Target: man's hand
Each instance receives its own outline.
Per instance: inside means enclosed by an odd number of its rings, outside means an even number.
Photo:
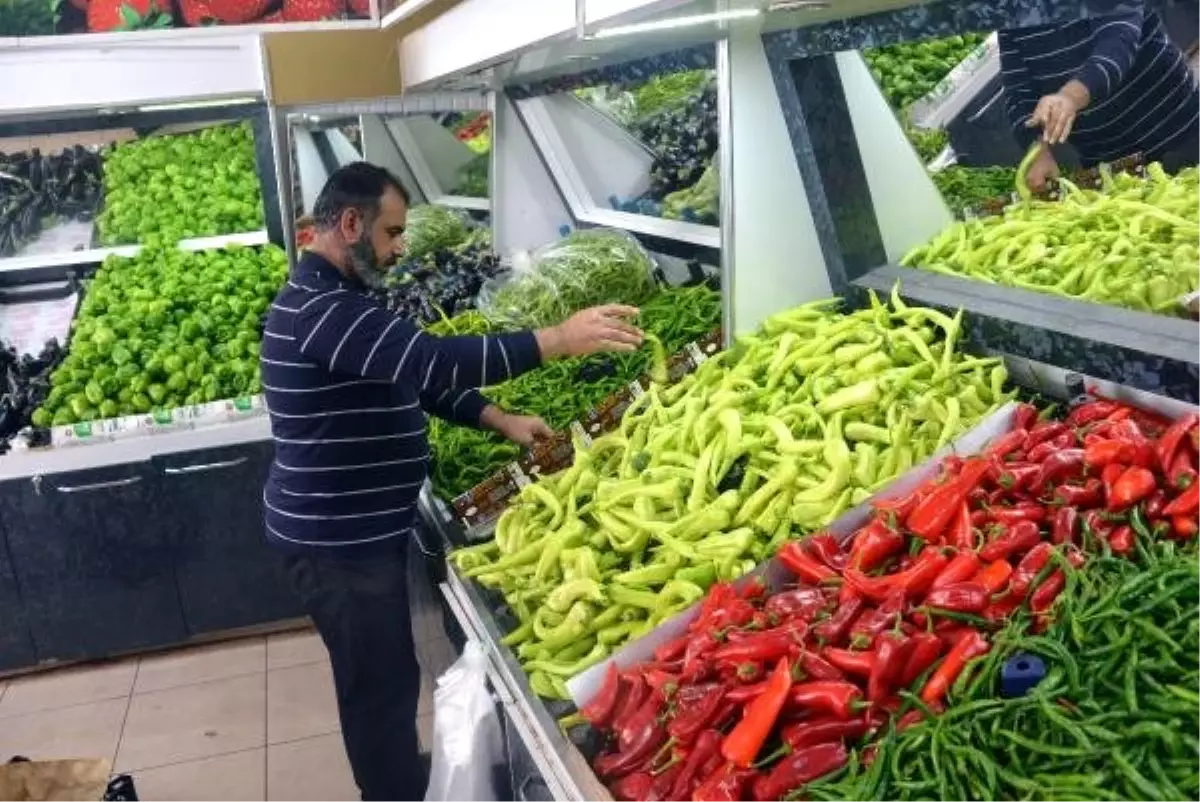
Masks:
[[[1043,131],[1043,141],[1050,145],[1062,144],[1067,141],[1078,113],[1087,106],[1090,100],[1089,92],[1081,82],[1073,79],[1066,84],[1056,93],[1044,96],[1040,100],[1026,125],[1030,127],[1041,127]]]
[[[637,308],[621,305],[605,305],[582,310],[561,324],[535,332],[543,360],[561,357],[581,356],[604,351],[632,351],[637,349],[643,341],[643,333],[627,321],[638,314]]]
[[[554,432],[541,417],[508,414],[494,405],[490,405],[484,409],[480,419],[481,425],[493,430],[513,442],[525,447],[532,447],[536,441],[551,437]]]
[[[1038,143],[1039,151],[1026,176],[1026,182],[1029,189],[1036,192],[1044,189],[1048,181],[1059,176],[1060,172],[1057,163],[1049,146],[1044,143]]]

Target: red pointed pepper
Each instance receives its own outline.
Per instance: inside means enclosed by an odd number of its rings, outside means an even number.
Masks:
[[[1109,511],[1118,511],[1126,509],[1147,498],[1156,490],[1157,484],[1153,474],[1146,468],[1135,466],[1125,470],[1112,486],[1112,494],[1108,498],[1106,506]]]
[[[923,606],[935,610],[976,614],[982,612],[990,601],[990,592],[981,584],[970,582],[960,582],[931,591],[926,597]]]
[[[995,594],[1005,587],[1009,580],[1013,571],[1011,564],[1005,559],[998,559],[984,566],[971,580],[987,588],[990,593]]]
[[[960,506],[959,512],[955,517],[946,538],[948,544],[961,551],[969,551],[975,547],[975,536],[972,516],[968,506],[968,502],[964,500]]]
[[[615,662],[609,664],[603,684],[590,701],[580,709],[580,713],[590,724],[598,729],[605,728],[614,715],[622,688],[622,682]]]
[[[1031,489],[1039,493],[1046,484],[1054,485],[1063,480],[1081,476],[1085,468],[1084,459],[1084,450],[1079,448],[1069,448],[1056,451],[1048,456],[1041,464],[1042,470]]]
[[[1057,451],[1071,447],[1076,444],[1076,436],[1071,432],[1067,431],[1044,441],[1029,449],[1026,456],[1027,461],[1036,464],[1041,464],[1048,457]]]
[[[1010,507],[992,507],[987,512],[989,520],[1003,524],[1014,524],[1020,521],[1031,521],[1038,522],[1046,518],[1046,510],[1041,504],[1027,502],[1022,502]]]
[[[1027,443],[1027,448],[1032,448],[1040,443],[1055,437],[1070,430],[1070,426],[1064,422],[1045,420],[1036,423],[1029,431],[1029,437]]]
[[[1094,477],[1086,479],[1083,485],[1061,484],[1054,491],[1055,500],[1074,507],[1090,508],[1102,505],[1104,501],[1103,485],[1100,479]]]
[[[849,558],[849,565],[861,571],[869,571],[881,565],[889,558],[903,549],[905,539],[903,535],[891,528],[884,521],[874,517],[869,523],[858,531],[852,541]]]
[[[834,570],[823,564],[807,553],[800,542],[792,541],[780,548],[776,556],[780,563],[790,571],[808,584],[815,585],[835,580],[839,577]]]
[[[838,741],[855,741],[865,736],[874,728],[875,724],[870,715],[862,714],[847,720],[828,718],[807,719],[786,724],[781,730],[781,740],[793,751],[811,746]]]
[[[854,651],[840,648],[826,647],[822,652],[822,656],[833,666],[846,674],[864,678],[869,677],[873,669],[875,661],[875,655],[869,651]]]
[[[950,686],[962,671],[970,660],[987,653],[990,647],[985,638],[979,633],[970,629],[957,642],[938,669],[931,676],[919,695],[927,705],[941,702]]]
[[[1015,409],[1013,424],[1016,429],[1028,430],[1036,424],[1039,414],[1037,408],[1028,403],[1022,403]]]
[[[734,802],[743,798],[746,788],[759,773],[753,769],[738,768],[735,764],[727,762],[717,768],[696,787],[691,798],[696,802]]]
[[[988,465],[987,461],[979,458],[974,458],[965,462],[960,473],[932,489],[928,495],[921,500],[907,517],[906,524],[910,531],[929,542],[933,543],[938,542],[943,532],[958,512],[961,504],[987,471]]]
[[[959,551],[932,583],[930,587],[931,591],[956,583],[969,580],[977,574],[981,566],[980,560],[976,552],[972,549],[968,548]]]
[[[1197,477],[1196,456],[1187,449],[1180,449],[1176,454],[1172,462],[1170,470],[1166,476],[1170,487],[1181,490],[1187,488],[1196,483]]]
[[[816,613],[824,609],[829,603],[829,598],[823,588],[797,588],[773,595],[768,598],[763,609],[769,614],[774,614],[781,620],[785,621],[793,619],[806,622],[811,622]]]
[[[848,556],[843,550],[838,540],[831,534],[827,532],[822,532],[810,535],[802,541],[808,552],[818,559],[824,564],[835,571],[839,571],[847,565]]]
[[[1033,582],[1049,562],[1053,554],[1054,548],[1051,543],[1043,541],[1030,550],[1019,563],[1013,573],[1008,592],[1016,599],[1024,599],[1028,593]]]
[[[726,760],[737,766],[746,767],[751,765],[774,726],[787,698],[792,681],[790,664],[786,656],[776,666],[763,693],[750,702],[743,717],[722,743],[721,751]]]
[[[1040,541],[1041,535],[1036,523],[1026,520],[1022,520],[1006,528],[996,537],[992,539],[981,548],[978,554],[982,560],[991,561],[1007,558],[1013,555],[1022,554],[1032,548]]]
[[[1164,474],[1169,474],[1174,457],[1189,432],[1200,425],[1200,417],[1195,413],[1190,413],[1173,422],[1160,437],[1156,446],[1156,456]]]
[[[897,588],[903,588],[909,598],[916,598],[925,593],[936,578],[950,561],[938,546],[926,546],[909,567],[896,573],[880,577],[869,576],[853,569],[847,569],[843,575],[847,583],[852,584],[861,595],[875,601],[883,601]]]
[[[725,735],[718,730],[711,728],[703,731],[699,734],[692,749],[688,754],[679,773],[675,778],[669,793],[664,798],[671,800],[690,799],[695,787],[699,783],[706,764],[712,760],[720,761],[720,745]],[[712,769],[702,775],[707,776]]]
[[[702,691],[698,697],[680,705],[676,714],[670,721],[667,727],[668,734],[678,743],[689,744],[707,727],[711,725],[722,704],[725,690],[719,683],[708,683],[702,686]]]
[[[1195,538],[1200,530],[1200,523],[1195,515],[1183,515],[1179,516],[1174,516],[1171,520],[1171,525],[1172,531],[1175,537],[1180,539],[1187,540]]]
[[[1135,544],[1134,534],[1132,528],[1127,525],[1120,525],[1108,535],[1108,543],[1113,553],[1122,556],[1126,556],[1133,551]]]
[[[845,674],[819,655],[811,651],[806,650],[801,653],[799,660],[800,667],[806,677],[813,680],[830,681],[839,681],[847,679]]]
[[[911,636],[910,640],[911,644],[910,650],[904,666],[898,677],[897,686],[903,688],[908,687],[937,660],[944,648],[940,638],[929,632],[918,632]]]
[[[857,594],[853,594],[840,601],[838,608],[829,618],[813,627],[811,632],[819,642],[830,644],[837,644],[841,642],[851,626],[862,610],[864,603],[863,599]],[[854,569],[847,569],[848,574]]]
[[[843,720],[848,719],[862,706],[862,692],[858,686],[849,682],[827,681],[819,681],[795,684],[791,689],[788,695],[789,706],[815,713],[824,713]]]
[[[849,632],[849,642],[851,647],[857,649],[867,649],[877,636],[886,629],[893,626],[903,613],[906,599],[906,594],[903,588],[898,587],[892,590],[878,608],[865,610],[859,617]]]
[[[784,757],[771,770],[769,774],[761,777],[754,782],[752,790],[755,799],[764,802],[784,799],[787,794],[846,765],[848,761],[848,753],[844,744],[840,741],[810,746],[796,751]]]
[[[1163,508],[1162,514],[1166,516],[1189,515],[1195,515],[1200,507],[1200,483],[1193,483]]]
[[[618,731],[626,727],[630,719],[635,715],[651,692],[650,688],[640,673],[622,674],[624,695],[620,697],[615,706],[610,723],[613,730]]]
[[[737,641],[726,644],[716,649],[712,654],[712,660],[719,664],[758,662],[772,663],[788,654],[791,648],[800,644],[807,629],[803,622],[794,621],[780,627],[762,632],[757,632]]]
[[[900,633],[885,633],[880,636],[875,652],[873,665],[868,680],[867,700],[877,704],[881,703],[886,699],[903,671],[912,644],[909,638]]]
[[[1010,453],[1025,449],[1028,439],[1028,432],[1022,428],[1017,428],[998,438],[988,445],[984,453],[990,457],[995,457],[1001,460]]]
[[[1105,400],[1094,400],[1074,407],[1066,416],[1065,423],[1070,426],[1075,427],[1085,426],[1096,421],[1104,419],[1121,407],[1118,403]]]
[[[654,782],[653,775],[645,771],[640,771],[621,778],[614,782],[610,788],[614,798],[623,802],[644,802],[652,797]]]

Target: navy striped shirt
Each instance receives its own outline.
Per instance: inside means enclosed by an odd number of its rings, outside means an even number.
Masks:
[[[1068,80],[1077,79],[1087,87],[1090,95],[1089,105],[1079,113],[1069,138],[1085,166],[1141,152],[1152,160],[1185,143],[1197,127],[1200,110],[1196,81],[1181,51],[1169,40],[1157,13],[1138,10],[1126,13],[1079,20],[1068,23],[1000,31],[998,36],[1007,110],[1018,139],[1027,148],[1041,131],[1025,127],[1042,95],[1057,93]]]
[[[475,388],[496,384],[540,365],[540,352],[534,335],[527,332],[484,337],[434,337],[380,305],[324,258],[307,253],[276,297],[267,319],[260,357],[262,382],[276,450],[264,492],[267,539],[287,548],[336,547],[337,554],[362,553],[411,531],[419,492],[427,474],[426,412],[466,425],[477,425],[487,401]]]

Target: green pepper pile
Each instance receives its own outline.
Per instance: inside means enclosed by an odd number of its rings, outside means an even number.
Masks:
[[[1066,197],[1054,202],[1028,199],[1029,193],[1019,169],[1015,186],[1027,199],[996,215],[955,223],[928,243],[905,255],[902,265],[1073,298],[1165,314],[1183,314],[1179,298],[1197,289],[1200,276],[1197,266],[1200,259],[1200,174],[1194,166],[1169,177],[1158,164],[1151,164],[1146,179],[1104,172],[1102,190],[1081,190],[1060,179]]]
[[[561,430],[580,418],[605,398],[649,369],[651,356],[645,349],[635,352],[555,361],[506,383],[484,390],[489,398],[509,411],[542,416],[553,429]],[[432,418],[429,437],[434,459],[431,476],[434,492],[448,502],[481,482],[518,456],[519,448],[493,432],[460,427]],[[721,312],[719,294],[703,286],[664,289],[641,305],[638,325],[658,338],[671,354],[720,326]],[[428,327],[432,333],[443,335],[487,334],[498,330],[477,312],[469,312]]]
[[[894,292],[890,307],[873,298],[870,308],[844,315],[833,311],[837,299],[802,306],[767,321],[760,332],[708,361],[673,387],[653,387],[626,412],[619,429],[586,447],[577,442],[573,467],[528,485],[498,521],[494,540],[453,555],[462,574],[501,591],[520,623],[506,638],[530,671],[534,690],[547,697],[563,697],[563,681],[697,600],[713,581],[741,576],[797,531],[818,529],[946,444],[1010,397],[1003,389],[1007,375],[1000,359],[963,358],[956,349],[962,322],[931,309],[906,307]]]
[[[144,248],[133,258],[109,256],[89,284],[74,324],[65,360],[51,376],[51,391],[32,419],[36,426],[61,425],[202,403],[261,392],[258,359],[261,335],[261,318],[288,273],[287,253],[278,247],[251,248],[231,244],[226,249],[197,252]]]
[[[895,109],[902,110],[927,94],[977,46],[987,38],[982,34],[962,35],[916,42],[905,42],[863,51],[863,55],[886,98]]]
[[[253,133],[248,122],[220,126],[188,134],[155,136],[114,145],[104,156],[105,208],[97,219],[102,244],[108,246],[137,243],[172,245],[183,239],[253,231],[265,226],[259,182],[256,172]]]
[[[1071,571],[1056,622],[1041,636],[1024,635],[1029,622],[1021,615],[996,637],[997,649],[959,677],[947,711],[898,732],[886,731],[869,766],[856,759],[842,776],[807,785],[804,797],[817,800],[1170,799],[1200,799],[1197,753],[1200,747],[1200,567],[1194,547],[1139,539],[1136,561],[1114,556],[1092,558],[1080,571]],[[1048,675],[1025,696],[999,699],[1000,667],[1017,653],[1039,655],[1048,667]]]
[[[977,206],[984,202],[1011,194],[1014,188],[1016,169],[1011,167],[996,166],[986,167],[969,167],[957,165],[952,165],[931,174],[932,180],[941,193],[948,207],[955,213]]]
[[[653,293],[655,285],[652,273],[653,265],[644,249],[629,235],[615,230],[598,228],[577,230],[535,254],[536,262],[532,270],[513,278],[495,290],[485,301],[482,297],[478,306],[495,324],[512,329],[537,329],[558,323],[577,311],[594,305],[610,303],[639,304]]]

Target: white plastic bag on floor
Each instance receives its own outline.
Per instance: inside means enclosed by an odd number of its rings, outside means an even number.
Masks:
[[[480,646],[474,640],[468,640],[463,653],[453,665],[438,678],[434,697],[435,713],[430,780],[425,799],[429,802],[449,802],[453,800],[475,800],[491,802],[500,798],[494,780],[494,767],[504,763],[504,748],[498,714],[487,685],[487,659]]]

